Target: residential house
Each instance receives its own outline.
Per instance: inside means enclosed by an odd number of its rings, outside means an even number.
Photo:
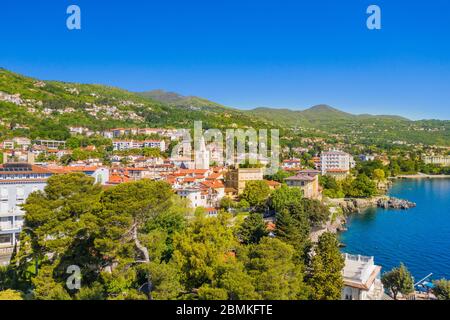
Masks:
[[[319,188],[319,176],[320,172],[316,170],[306,169],[302,170],[296,175],[285,179],[286,184],[290,187],[296,187],[300,188],[303,192],[303,197],[310,199],[319,199],[321,194]]]

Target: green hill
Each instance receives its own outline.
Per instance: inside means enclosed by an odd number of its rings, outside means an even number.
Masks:
[[[274,123],[284,124],[294,127],[308,127],[325,129],[332,129],[337,123],[342,124],[348,124],[368,121],[385,122],[393,121],[406,122],[410,122],[410,120],[399,116],[381,115],[370,115],[366,114],[362,115],[355,115],[341,111],[327,105],[317,105],[305,110],[276,109],[272,108],[258,108],[247,111],[247,114],[251,114],[265,119]]]
[[[400,140],[415,143],[450,145],[450,121],[431,120],[413,121],[397,116],[353,115],[325,105],[320,105],[301,111],[285,109],[259,108],[244,111],[224,106],[200,97],[184,96],[176,93],[157,90],[139,93],[135,93],[118,88],[93,84],[83,84],[54,81],[44,81],[20,75],[0,68],[0,138],[22,135],[37,138],[66,139],[69,135],[68,126],[82,126],[98,131],[115,127],[155,127],[192,128],[195,120],[203,121],[203,128],[269,128],[276,127],[282,129],[282,135],[287,138],[300,128],[303,134],[340,135],[349,139],[371,143],[383,142]]]
[[[192,110],[207,110],[224,111],[224,109],[230,109],[223,106],[217,103],[210,101],[206,99],[194,96],[184,96],[177,93],[171,92],[167,92],[163,90],[151,90],[153,91],[141,92],[137,93],[139,96],[178,107],[183,107]]]
[[[203,121],[204,128],[253,127],[257,128],[271,126],[267,122],[249,115],[244,115],[240,111],[212,105],[208,108],[189,108],[188,113],[185,105],[168,103],[149,98],[121,89],[102,85],[70,83],[54,81],[44,81],[20,75],[0,68],[0,134],[4,136],[26,135],[32,138],[42,138],[63,139],[69,136],[68,126],[81,126],[100,131],[108,128],[137,126],[142,127],[155,127],[192,128],[195,120]]]

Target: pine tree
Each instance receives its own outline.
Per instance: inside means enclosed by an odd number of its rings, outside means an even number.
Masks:
[[[288,209],[283,210],[279,213],[276,214],[276,228],[275,233],[277,238],[286,242],[291,245],[295,248],[297,253],[300,257],[304,257],[304,252],[308,244],[310,228],[308,220],[302,210],[299,206],[293,206]]]
[[[254,244],[259,242],[261,238],[268,235],[267,228],[262,216],[262,214],[258,213],[251,213],[243,222],[238,228],[236,233],[238,237],[243,244]]]
[[[320,236],[311,261],[310,271],[310,275],[308,282],[312,289],[312,299],[317,300],[337,300],[341,298],[341,293],[343,286],[343,282],[342,271],[344,267],[344,259],[341,254],[338,247],[338,241],[335,235],[327,232]]]

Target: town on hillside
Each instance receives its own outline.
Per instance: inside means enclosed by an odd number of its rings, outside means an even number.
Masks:
[[[405,161],[386,152],[353,154],[341,150],[350,148],[344,144],[332,145],[321,139],[305,138],[303,147],[283,148],[281,166],[276,174],[266,175],[267,158],[259,157],[254,165],[244,158],[237,159],[236,164],[228,165],[222,161],[223,151],[214,142],[207,145],[202,138],[200,149],[191,157],[185,157],[181,151],[174,156],[171,149],[176,145],[191,149],[191,142],[183,140],[183,130],[156,128],[117,128],[95,133],[86,127],[69,127],[71,137],[64,141],[52,140],[32,140],[26,137],[16,137],[4,140],[0,144],[2,159],[0,171],[0,264],[7,265],[19,246],[25,212],[23,207],[29,195],[37,191],[44,191],[50,177],[73,173],[84,173],[105,189],[129,182],[145,180],[162,181],[170,185],[173,193],[184,199],[193,214],[201,212],[208,217],[217,217],[220,212],[228,212],[236,218],[245,217],[257,208],[262,212],[267,231],[272,237],[277,234],[277,204],[266,205],[269,194],[288,192],[282,190],[297,190],[296,196],[316,202],[326,208],[325,217],[319,218],[311,227],[310,240],[317,242],[322,233],[345,230],[345,215],[371,205],[379,204],[390,184],[389,177],[395,175],[392,170],[397,170],[397,175],[405,171]],[[385,294],[381,278],[381,267],[375,264],[374,257],[344,254],[342,299],[380,300],[391,298]],[[450,156],[429,154],[419,159],[422,163],[444,168],[449,166]],[[260,200],[255,200],[259,195],[256,189],[261,187],[269,193]]]

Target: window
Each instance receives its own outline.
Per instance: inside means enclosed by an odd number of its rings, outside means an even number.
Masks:
[[[8,202],[1,202],[0,205],[0,213],[7,213],[8,211],[9,205],[8,207]]]
[[[25,190],[24,187],[25,186],[23,186],[17,187],[17,191],[16,189],[17,195],[17,199],[24,199]]]
[[[1,200],[7,200],[8,198],[8,189],[6,187],[2,187],[0,190],[0,196]]]
[[[0,235],[0,245],[8,245],[12,244],[12,240],[11,236],[12,236],[11,234],[7,234],[5,235]]]

